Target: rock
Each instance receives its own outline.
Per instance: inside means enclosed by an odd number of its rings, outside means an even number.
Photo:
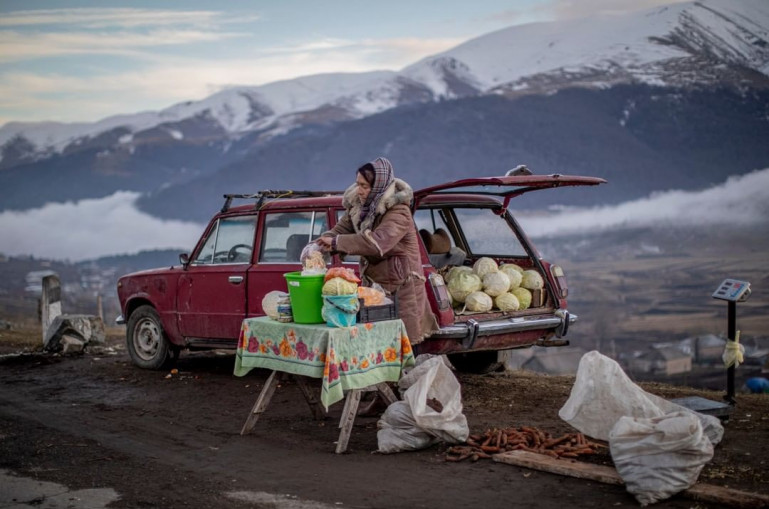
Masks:
[[[101,318],[91,315],[77,315],[63,314],[54,318],[44,335],[43,349],[47,351],[60,351],[69,345],[70,351],[77,346],[69,339],[66,346],[63,340],[65,336],[82,341],[84,347],[90,344],[105,344],[105,335],[104,324]]]

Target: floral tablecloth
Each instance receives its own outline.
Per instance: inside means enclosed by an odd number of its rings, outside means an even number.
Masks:
[[[400,319],[361,324],[344,328],[335,328],[320,324],[281,323],[265,317],[245,319],[242,324],[235,362],[234,374],[241,377],[254,368],[262,368],[322,379],[321,402],[326,409],[332,404],[343,399],[345,390],[364,388],[382,382],[395,382],[399,380],[403,369],[414,364],[414,357],[404,324]]]

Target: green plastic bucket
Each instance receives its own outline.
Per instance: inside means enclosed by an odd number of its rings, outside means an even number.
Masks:
[[[294,322],[306,324],[322,323],[326,320],[324,320],[321,313],[323,304],[322,293],[321,293],[324,282],[325,274],[313,275],[302,275],[301,272],[291,272],[283,274],[287,281],[287,285],[290,298]]]

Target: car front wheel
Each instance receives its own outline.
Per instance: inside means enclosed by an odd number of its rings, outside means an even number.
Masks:
[[[163,328],[158,314],[152,306],[144,305],[136,309],[131,315],[128,322],[126,335],[127,349],[134,364],[144,369],[160,369],[166,365],[170,358],[171,346]]]

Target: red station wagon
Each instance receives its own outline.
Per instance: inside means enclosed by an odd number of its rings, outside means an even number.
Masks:
[[[415,191],[412,207],[416,228],[420,231],[422,258],[428,298],[441,329],[416,347],[416,353],[448,354],[457,369],[480,372],[496,364],[498,351],[535,345],[554,346],[569,344],[562,338],[577,317],[567,311],[568,288],[562,267],[542,259],[508,207],[512,199],[528,191],[567,186],[598,185],[606,181],[592,177],[528,174],[513,176],[470,178]],[[343,214],[341,192],[266,191],[252,195],[225,195],[225,205],[211,220],[191,253],[180,255],[181,265],[129,274],[120,278],[117,285],[122,314],[117,323],[127,323],[127,349],[134,363],[143,368],[160,369],[182,349],[236,348],[242,320],[248,317],[263,316],[262,299],[271,290],[287,291],[285,273],[301,270],[300,255],[304,246],[336,223]],[[453,308],[442,277],[452,265],[473,265],[480,257],[491,257],[498,263],[514,263],[527,270],[534,269],[543,277],[544,287],[530,307],[521,311],[472,313]],[[440,228],[449,234],[451,246],[436,253],[429,239]],[[328,266],[345,266],[357,269],[357,257],[333,255]],[[235,200],[247,200],[249,204],[233,206]]]

